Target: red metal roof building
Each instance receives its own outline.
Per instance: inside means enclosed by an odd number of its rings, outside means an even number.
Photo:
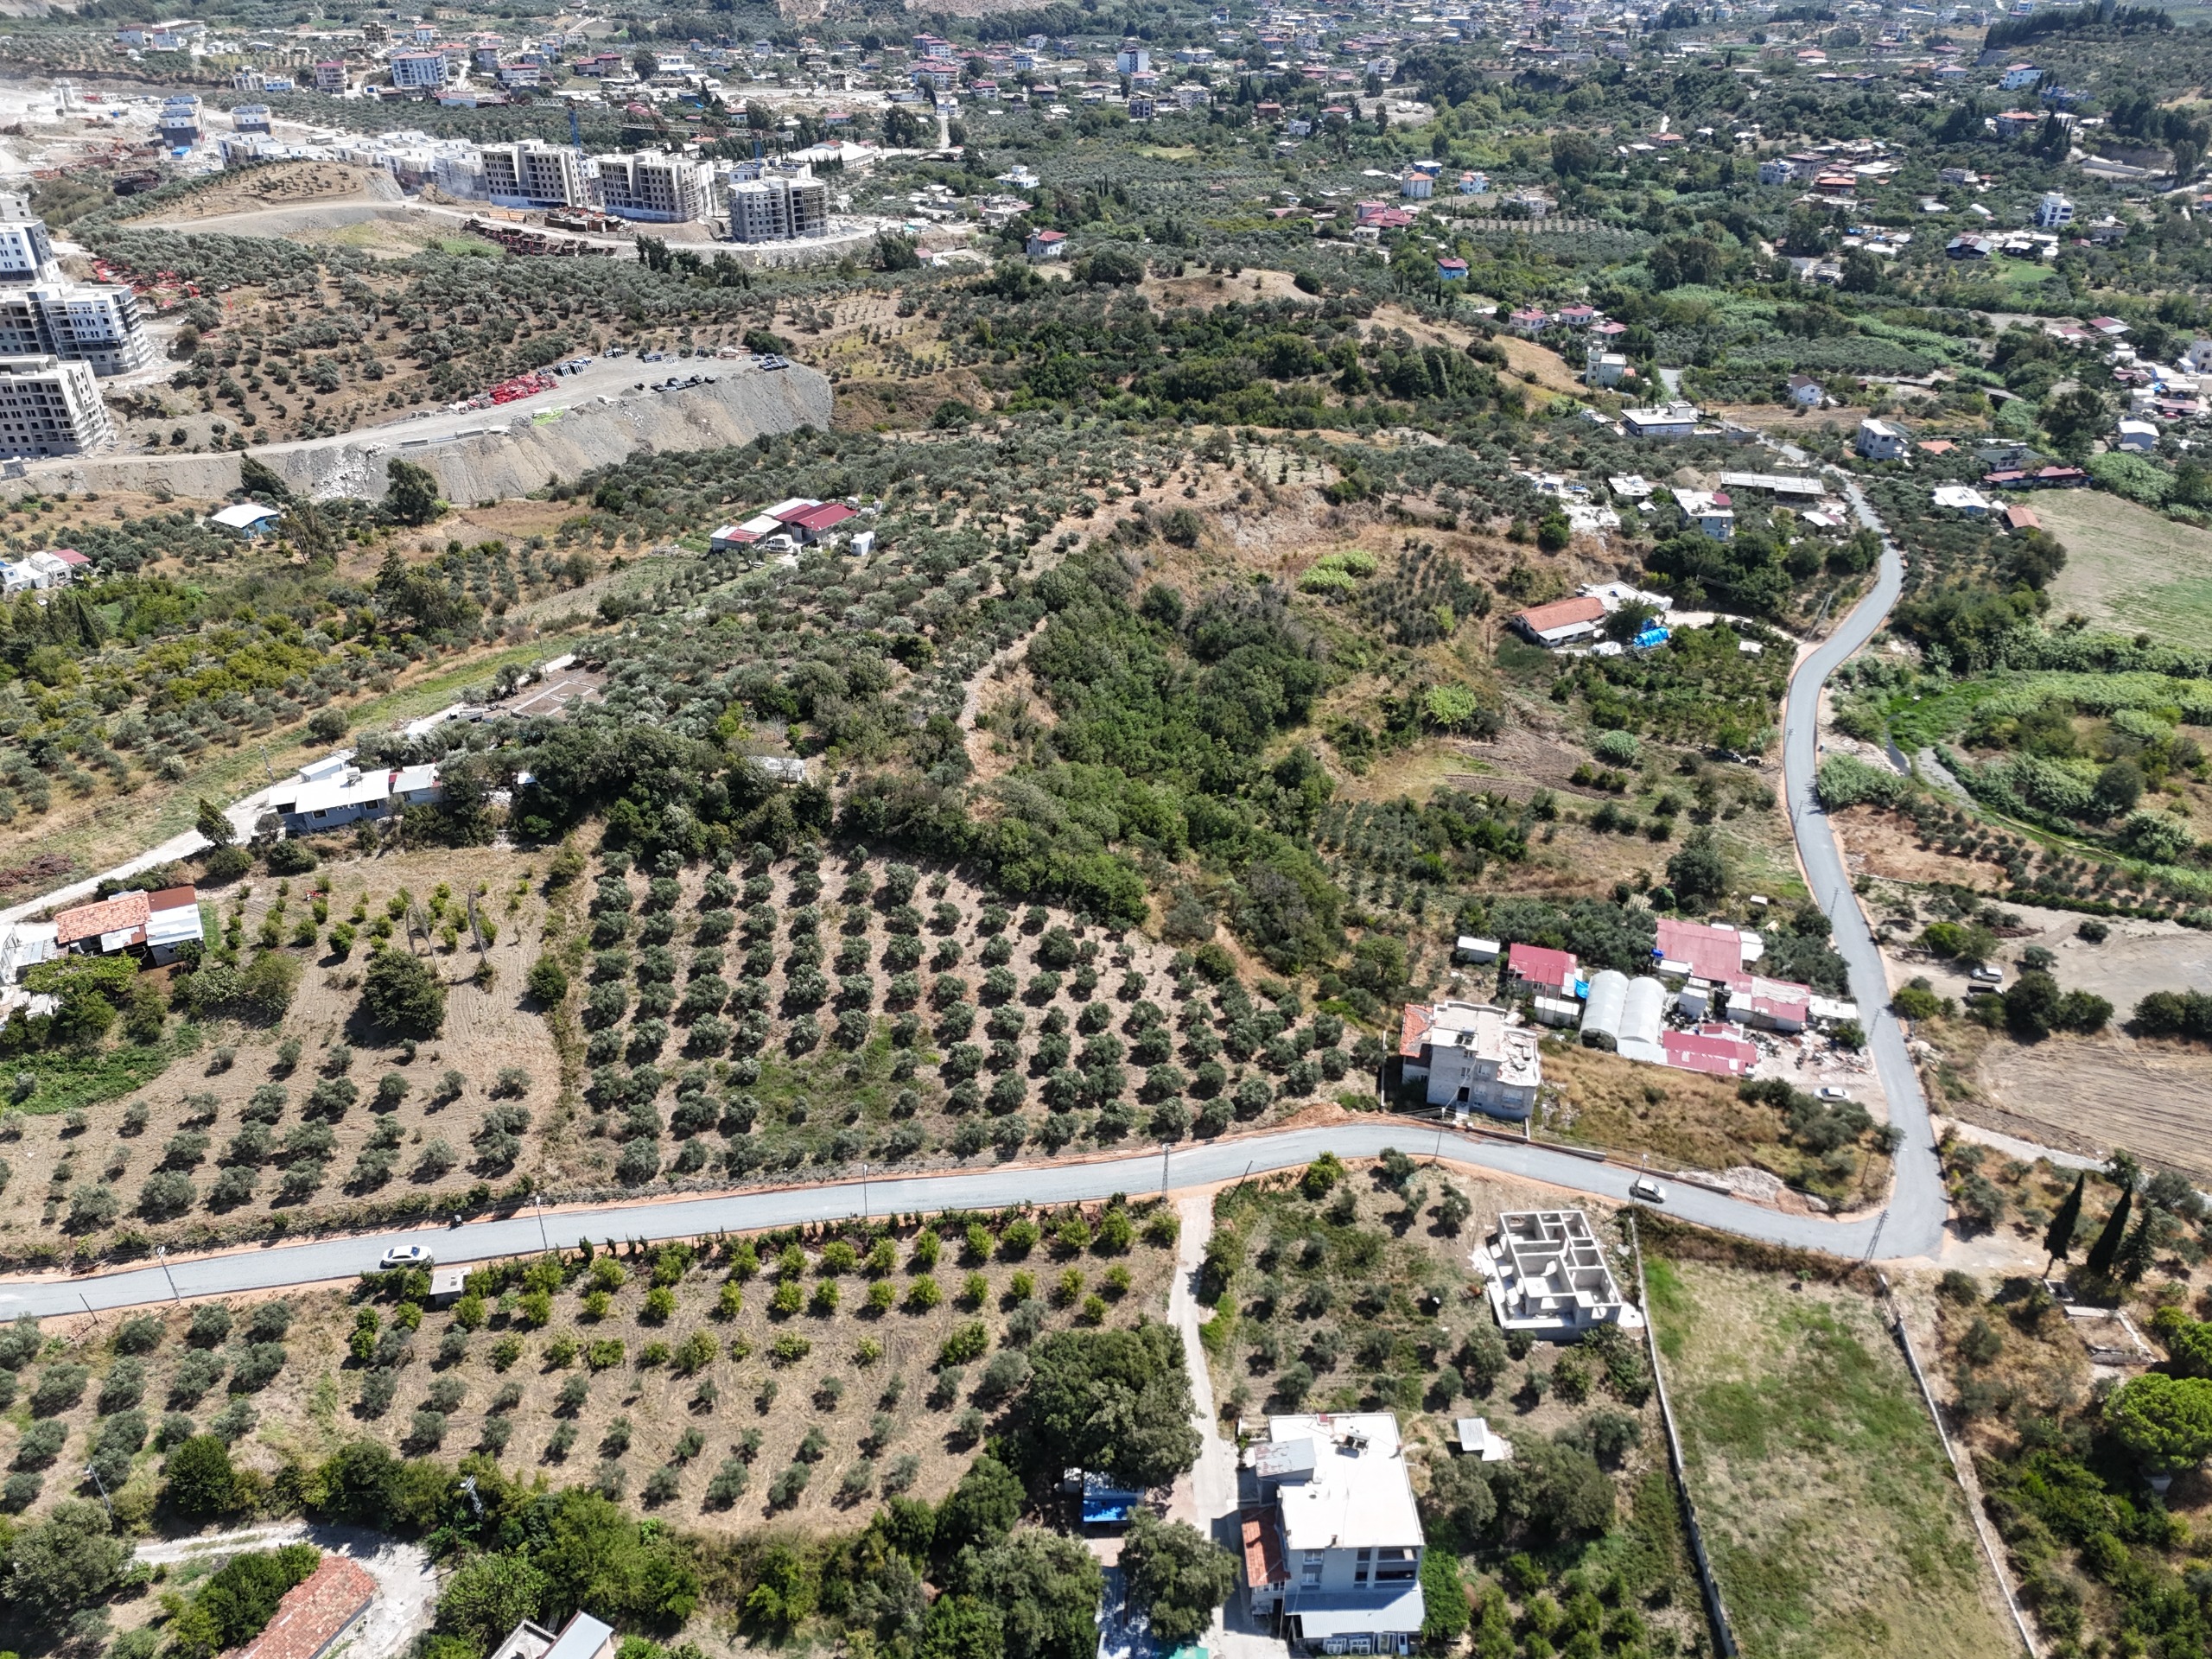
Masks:
[[[1511,992],[1571,996],[1580,974],[1575,957],[1570,952],[1522,944],[1512,944],[1508,955],[1508,983]]]
[[[273,1619],[257,1637],[235,1653],[234,1659],[318,1659],[343,1637],[367,1611],[377,1593],[377,1583],[360,1566],[343,1556],[326,1554],[312,1574],[285,1594]]]
[[[1719,1034],[1710,1027],[1691,1033],[1668,1031],[1662,1038],[1669,1066],[1725,1077],[1739,1077],[1747,1074],[1758,1058],[1755,1047],[1738,1038]]]

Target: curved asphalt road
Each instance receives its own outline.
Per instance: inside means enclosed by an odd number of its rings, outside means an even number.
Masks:
[[[656,1241],[873,1216],[1074,1202],[1202,1186],[1306,1164],[1324,1151],[1369,1158],[1389,1147],[1626,1202],[1635,1171],[1534,1144],[1459,1133],[1402,1119],[1365,1121],[1198,1144],[1109,1160],[1055,1164],[1018,1163],[989,1169],[521,1214],[461,1225],[264,1247],[79,1278],[0,1281],[0,1319],[28,1313],[43,1317],[348,1279],[372,1268],[391,1243],[428,1243],[441,1263],[464,1264],[611,1237]],[[1853,482],[1843,486],[1861,521],[1884,537],[1878,582],[1825,643],[1797,665],[1786,701],[1783,760],[1790,821],[1810,888],[1832,922],[1892,1122],[1903,1134],[1890,1205],[1878,1217],[1840,1223],[1787,1214],[1679,1183],[1669,1190],[1668,1210],[1694,1223],[1770,1243],[1846,1255],[1898,1258],[1932,1255],[1941,1243],[1947,1208],[1925,1100],[1889,1001],[1884,967],[1814,791],[1820,693],[1829,674],[1880,626],[1902,589],[1903,561]]]
[[[1933,1255],[1942,1242],[1947,1205],[1927,1104],[1890,1000],[1883,960],[1853,893],[1840,853],[1814,787],[1819,757],[1819,698],[1829,675],[1880,627],[1902,590],[1903,558],[1854,480],[1845,480],[1842,490],[1862,524],[1882,537],[1877,583],[1823,644],[1799,664],[1793,676],[1785,706],[1783,744],[1785,791],[1796,844],[1808,887],[1833,926],[1835,949],[1845,960],[1878,1083],[1887,1101],[1890,1123],[1903,1135],[1880,1244],[1891,1258]]]

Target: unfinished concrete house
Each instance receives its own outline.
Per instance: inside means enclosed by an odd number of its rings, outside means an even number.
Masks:
[[[1579,1210],[1503,1212],[1495,1235],[1471,1258],[1474,1270],[1484,1277],[1493,1312],[1502,1330],[1525,1332],[1535,1338],[1573,1343],[1594,1326],[1611,1324],[1630,1330],[1642,1329],[1644,1315],[1624,1298],[1608,1264],[1606,1246],[1595,1234],[1585,1212]]]

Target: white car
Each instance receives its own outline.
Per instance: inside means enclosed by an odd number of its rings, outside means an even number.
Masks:
[[[383,1253],[378,1262],[382,1269],[426,1268],[431,1264],[433,1258],[428,1248],[418,1243],[392,1247]]]
[[[1827,1102],[1848,1102],[1851,1097],[1847,1090],[1839,1086],[1821,1086],[1815,1091],[1817,1099]]]
[[[1630,1185],[1631,1196],[1652,1204],[1663,1204],[1666,1200],[1666,1192],[1662,1185],[1648,1177],[1638,1177]]]

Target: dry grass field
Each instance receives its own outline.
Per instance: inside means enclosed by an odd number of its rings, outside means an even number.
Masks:
[[[2202,645],[2212,612],[2212,533],[2175,522],[2142,506],[2101,491],[2051,491],[2040,493],[2034,505],[2038,518],[2068,550],[2068,563],[2050,588],[2056,613],[2075,611],[2096,624],[2126,632],[2143,632],[2164,643],[2192,647]]]
[[[2006,1659],[2018,1651],[1943,1452],[1900,1354],[1869,1299],[1845,1288],[1697,1262],[1648,1261],[1652,1306],[1700,1516],[1742,1650],[1770,1659],[1853,1659],[1890,1655]]]

